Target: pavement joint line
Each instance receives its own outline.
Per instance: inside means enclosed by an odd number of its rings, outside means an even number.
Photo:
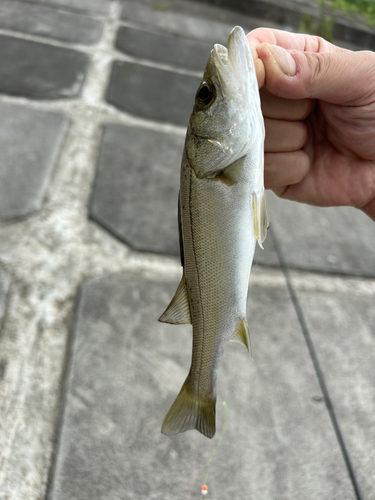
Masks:
[[[289,275],[294,287],[301,292],[322,293],[342,295],[349,297],[375,297],[375,279],[366,279],[350,276],[339,276],[323,275],[308,271],[296,271],[289,268]]]
[[[68,338],[64,363],[62,379],[62,387],[59,404],[58,414],[56,420],[56,425],[50,464],[47,481],[45,496],[44,495],[45,500],[51,500],[54,488],[54,480],[59,457],[59,449],[63,430],[68,391],[71,385],[71,380],[72,372],[71,368],[73,360],[73,350],[75,341],[76,331],[77,314],[80,306],[82,289],[85,281],[90,281],[96,277],[91,277],[82,282],[76,295],[75,305]],[[145,275],[144,277],[149,279],[156,276],[150,275]],[[152,262],[152,271],[155,271],[155,267]]]
[[[41,7],[45,7],[55,11],[62,12],[66,12],[66,13],[75,15],[87,18],[92,18],[98,20],[105,21],[108,17],[108,13],[101,13],[97,11],[92,11],[61,5],[44,3],[39,1],[29,0],[20,0],[21,3],[25,3]]]
[[[103,38],[103,34],[100,41],[94,45],[88,45],[65,42],[36,35],[21,33],[16,31],[3,29],[0,28],[0,35],[2,35],[27,41],[30,41],[61,48],[78,51],[92,56],[92,58],[97,58],[99,54],[105,55],[110,59],[109,63],[119,60],[157,69],[185,75],[201,77],[203,72],[190,70],[165,63],[156,62],[150,59],[135,57],[120,51],[115,47],[115,35],[113,38],[113,45],[103,47],[101,42]],[[116,29],[118,27],[116,22]]]
[[[119,60],[136,64],[161,70],[184,75],[195,76],[202,79],[203,70],[201,71],[187,70],[183,68],[171,65],[164,63],[156,62],[148,59],[132,56],[121,51],[120,51],[114,47],[113,51],[115,55],[114,60]]]
[[[0,35],[2,35],[27,41],[37,42],[46,45],[73,50],[89,54],[93,54],[97,48],[100,42],[96,44],[89,45],[73,43],[68,42],[36,35],[32,34],[24,33],[18,31],[0,28]]]
[[[121,19],[119,22],[119,27],[123,26],[138,30],[143,31],[157,35],[163,34],[168,36],[177,38],[189,41],[196,41],[200,43],[205,44],[208,46],[211,44],[209,42],[205,42],[199,39],[181,35],[181,34],[170,32],[166,32],[162,28],[149,24],[143,24],[139,22],[126,19]],[[227,24],[223,23],[224,27]]]
[[[143,24],[139,22],[126,19],[121,19],[119,23],[119,27],[123,26],[138,30],[143,31],[157,35],[165,35],[170,37],[188,41],[194,41],[199,43],[208,47],[212,46],[215,44],[193,36],[184,35],[178,32],[166,32],[160,27],[154,25],[148,24]],[[233,24],[216,21],[217,24],[221,24],[224,28],[228,28],[228,34],[234,26]],[[264,23],[259,20],[259,25],[264,25]],[[276,25],[273,26],[276,28]],[[209,20],[206,21],[209,22]]]
[[[50,463],[48,468],[47,479],[45,490],[45,494],[43,496],[44,500],[52,500],[52,498],[54,487],[54,481],[56,473],[57,465],[59,458],[59,451],[62,435],[66,410],[68,394],[72,375],[73,353],[74,343],[77,329],[75,327],[77,323],[79,309],[82,297],[82,288],[83,284],[81,284],[77,292],[72,319],[68,334],[62,371],[61,381],[61,390],[59,396],[57,416],[56,416]]]
[[[7,417],[3,420],[11,419],[12,425],[5,425],[4,428],[8,430],[3,437],[9,446],[4,446],[3,441],[1,448],[9,453],[2,452],[0,466],[0,486],[4,481],[4,476],[6,482],[6,468],[2,465],[7,462],[12,452],[12,444],[14,443],[16,435],[19,429],[22,429],[22,414],[16,411],[19,407],[24,408],[27,392],[22,389],[27,378],[23,374],[28,371],[26,364],[23,359],[20,367],[17,371],[17,378],[15,382],[15,388],[12,392],[12,397],[13,401],[17,397],[19,403],[16,407],[11,400],[4,410],[3,405],[7,403],[7,399],[2,397],[1,409],[1,413]],[[15,311],[11,303],[15,298],[15,293],[10,294],[9,303],[7,311],[7,316],[10,316]],[[34,337],[28,337],[27,347],[30,347],[33,341]],[[6,349],[4,349],[5,355],[7,354]],[[35,324],[37,318],[33,320]]]
[[[8,310],[12,285],[12,276],[8,273],[6,273],[5,282],[5,297],[3,306],[3,310],[2,314],[0,318],[0,336],[1,338],[3,324],[6,322],[6,318]],[[5,274],[5,268],[4,270],[2,266],[1,269]],[[1,360],[1,355],[0,357],[0,362]],[[1,470],[1,466],[0,464],[0,468]]]
[[[84,101],[81,97],[72,99],[50,100],[33,100],[20,96],[0,94],[0,102],[5,102],[20,105],[26,105],[32,108],[47,111],[57,111],[64,114],[73,121],[77,117],[84,117],[86,113],[91,113],[97,110],[98,118],[98,122],[100,126],[108,123],[116,123],[168,133],[173,135],[182,136],[186,136],[186,128],[169,123],[159,122],[149,119],[141,118],[119,110],[111,104],[106,102],[95,102],[95,103]]]
[[[292,281],[290,277],[288,266],[286,263],[277,238],[273,230],[271,234],[275,249],[279,259],[281,268],[284,274],[287,286],[298,320],[303,336],[304,336],[307,347],[324,399],[331,421],[351,482],[357,500],[363,500],[361,492],[346,444],[339,425],[334,407],[330,397],[328,388],[326,384],[324,374],[321,368],[311,336],[299,301],[294,289]]]
[[[102,36],[97,46],[97,50],[93,54],[84,80],[81,95],[84,102],[92,100],[93,103],[99,103],[104,97],[109,82],[113,57],[111,52],[114,44],[117,29],[116,22],[121,13],[119,2],[114,2],[111,6],[110,15],[108,19],[104,24],[103,29]]]
[[[375,274],[366,274],[362,272],[357,272],[340,270],[330,269],[332,270],[321,268],[323,269],[315,268],[303,267],[299,265],[293,265],[289,264],[288,269],[292,271],[305,273],[309,273],[320,276],[320,275],[333,278],[337,277],[345,278],[371,280],[375,280]],[[279,265],[270,263],[264,264],[260,262],[258,266],[273,267],[279,267]]]
[[[313,272],[300,270],[298,272],[288,268],[290,279],[295,289],[301,292],[322,294],[335,295],[341,295],[347,297],[353,297],[370,298],[375,297],[375,279],[363,281],[361,278],[349,276],[339,276],[333,277],[329,275],[325,276]],[[272,288],[273,286],[278,287],[281,283],[277,277],[282,270],[281,267],[257,264],[253,269],[250,276],[250,285],[255,284]]]

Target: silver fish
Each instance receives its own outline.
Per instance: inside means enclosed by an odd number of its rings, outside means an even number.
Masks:
[[[196,95],[194,108],[188,126],[181,168],[179,204],[180,245],[183,276],[175,295],[159,321],[175,324],[193,324],[193,347],[191,368],[185,383],[163,422],[162,431],[166,435],[176,434],[194,428],[210,438],[215,434],[216,381],[219,363],[227,340],[242,342],[250,352],[250,343],[246,318],[246,307],[249,277],[257,238],[261,247],[266,236],[268,220],[264,189],[264,125],[254,64],[244,30],[236,26],[229,36],[228,47],[216,44],[210,54],[204,74]]]

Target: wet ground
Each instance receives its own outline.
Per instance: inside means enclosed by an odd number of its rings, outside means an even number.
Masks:
[[[365,215],[351,208],[318,208],[282,201],[269,194],[272,221],[264,252],[258,250],[250,282],[248,318],[253,350],[253,360],[240,345],[228,345],[218,375],[217,434],[211,442],[194,431],[170,438],[160,434],[160,425],[188,372],[191,353],[191,327],[161,324],[156,321],[169,302],[180,279],[176,214],[180,162],[185,132],[196,88],[213,42],[225,43],[231,28],[238,23],[247,30],[262,25],[294,28],[270,14],[261,18],[200,3],[177,1],[44,0],[38,3],[4,0],[0,4],[0,381],[0,500],[198,499],[211,454],[222,435],[223,439],[208,471],[209,499],[243,498],[260,500],[375,499],[375,225]],[[363,45],[352,35],[338,42],[356,48],[372,46],[371,30],[367,30]],[[298,1],[278,4],[297,11]]]

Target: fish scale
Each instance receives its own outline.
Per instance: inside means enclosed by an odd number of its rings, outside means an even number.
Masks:
[[[263,162],[264,128],[253,62],[243,30],[236,26],[229,37],[228,48],[216,44],[212,51],[196,98],[187,133],[181,169],[179,204],[181,259],[183,266],[183,277],[175,295],[160,321],[176,324],[191,323],[193,328],[192,359],[190,371],[180,392],[163,422],[162,433],[174,434],[195,428],[210,438],[215,432],[216,381],[220,359],[228,340],[237,340],[250,349],[246,318],[246,307],[249,277],[257,238],[260,243],[264,240],[268,222],[264,198],[263,175]]]

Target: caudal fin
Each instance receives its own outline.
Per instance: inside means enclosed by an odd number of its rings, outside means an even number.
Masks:
[[[162,433],[169,435],[177,434],[192,429],[196,429],[209,438],[212,438],[215,434],[215,399],[204,400],[196,396],[191,389],[188,378],[185,382],[180,392],[166,416],[162,425]]]

